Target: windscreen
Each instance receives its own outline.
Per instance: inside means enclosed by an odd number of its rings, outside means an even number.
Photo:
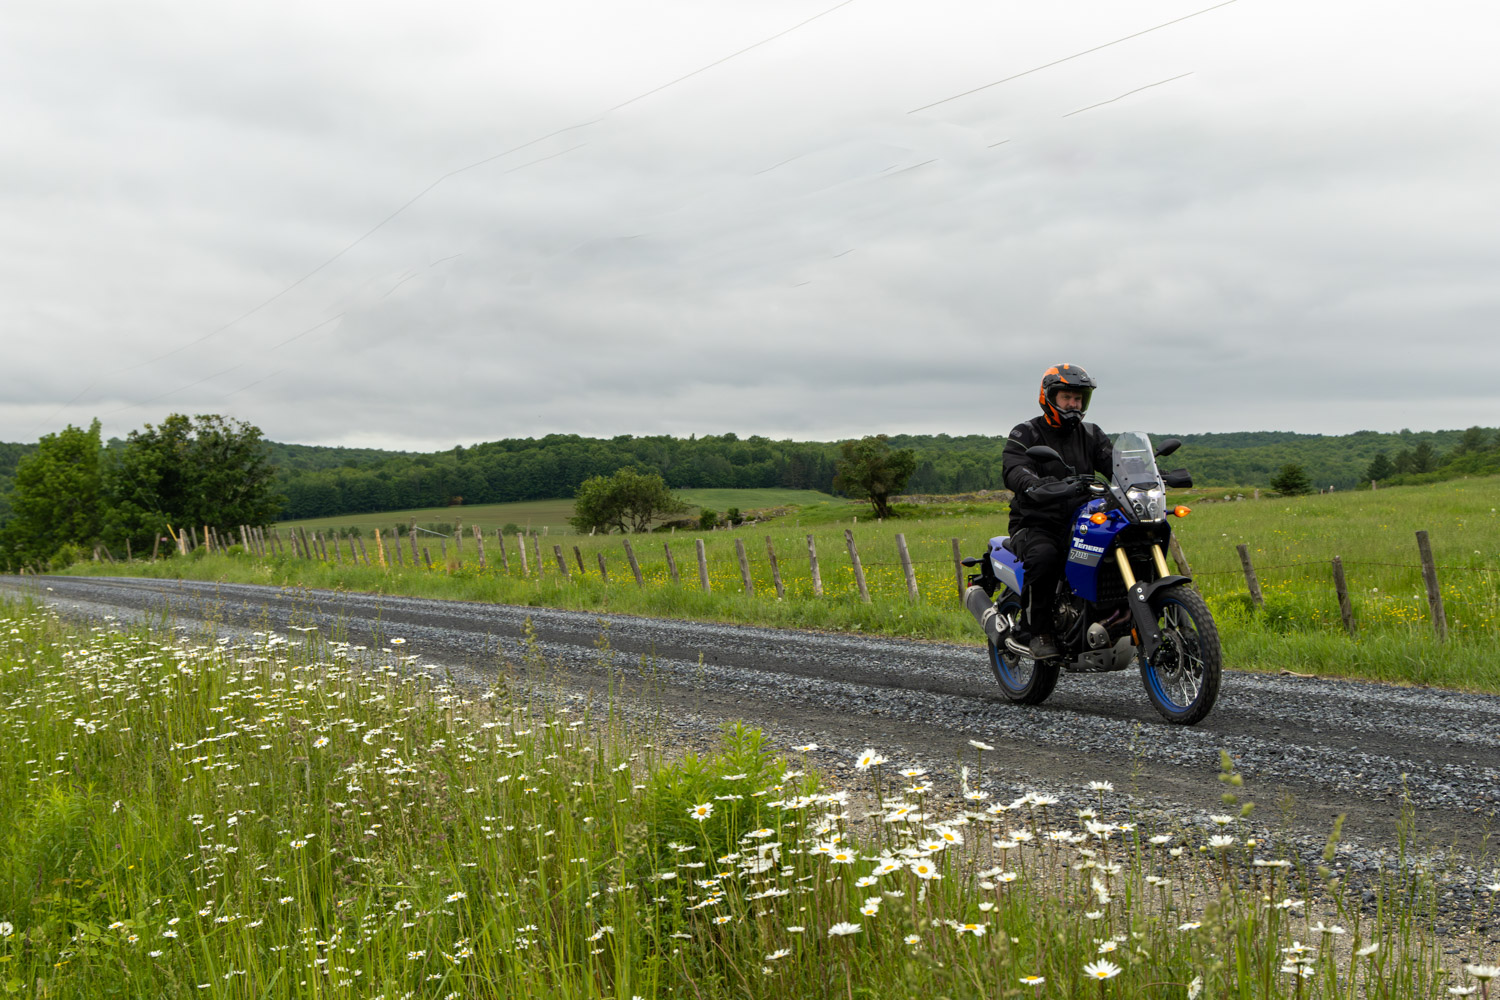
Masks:
[[[1165,518],[1165,490],[1161,482],[1155,462],[1154,451],[1148,436],[1140,432],[1124,432],[1115,439],[1113,458],[1113,477],[1117,486],[1124,491],[1135,514],[1143,520],[1156,521]]]
[[[1151,488],[1159,485],[1159,476],[1154,457],[1154,450],[1147,435],[1140,432],[1123,432],[1115,439],[1113,457],[1113,475],[1117,484],[1123,488]]]

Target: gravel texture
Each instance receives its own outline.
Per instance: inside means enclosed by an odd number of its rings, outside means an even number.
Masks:
[[[1253,820],[1312,859],[1320,853],[1335,815],[1348,815],[1337,864],[1353,882],[1366,882],[1394,860],[1404,792],[1415,822],[1407,854],[1425,854],[1452,883],[1447,909],[1456,924],[1493,903],[1479,885],[1500,880],[1487,840],[1500,802],[1500,697],[1436,689],[1227,671],[1216,709],[1197,727],[1169,726],[1151,708],[1136,672],[1066,675],[1044,706],[1018,707],[1002,699],[982,647],[522,607],[185,581],[56,577],[0,579],[6,590],[35,594],[67,614],[207,623],[229,629],[318,625],[323,635],[371,645],[403,636],[405,652],[447,669],[465,683],[489,684],[499,671],[573,701],[613,699],[617,708],[659,721],[662,731],[684,749],[708,749],[725,721],[741,719],[760,728],[778,745],[820,744],[810,762],[834,781],[853,781],[852,757],[874,746],[897,767],[915,763],[943,776],[979,762],[970,739],[995,747],[982,755],[984,786],[1000,799],[1031,788],[1061,795],[1072,806],[1093,803],[1088,781],[1109,780],[1141,815],[1180,824],[1208,825],[1208,814],[1221,812],[1220,750],[1228,750],[1244,780],[1241,799],[1260,803]],[[529,659],[522,638],[529,618],[535,634]],[[956,798],[957,781],[948,780],[938,790]]]

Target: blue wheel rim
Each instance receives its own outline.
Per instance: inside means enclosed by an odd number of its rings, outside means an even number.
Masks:
[[[1203,695],[1205,670],[1201,654],[1195,651],[1202,646],[1190,613],[1177,601],[1167,599],[1162,604],[1162,644],[1158,651],[1157,662],[1147,661],[1147,676],[1152,692],[1161,703],[1178,712],[1184,712],[1192,708]]]

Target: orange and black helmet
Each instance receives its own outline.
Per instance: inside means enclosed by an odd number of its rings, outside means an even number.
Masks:
[[[1075,423],[1081,420],[1089,405],[1092,393],[1097,385],[1084,369],[1076,365],[1062,364],[1048,368],[1043,374],[1039,394],[1039,402],[1048,426],[1060,427],[1067,423]],[[1058,408],[1055,401],[1056,393],[1065,389],[1079,391],[1083,396],[1081,409],[1075,411],[1063,411]]]

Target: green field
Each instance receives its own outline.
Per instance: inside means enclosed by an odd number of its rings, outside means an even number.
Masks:
[[[620,535],[537,538],[531,545],[524,577],[514,535],[505,538],[505,566],[492,528],[487,531],[487,565],[480,569],[472,534],[458,547],[451,538],[421,535],[416,563],[404,538],[401,565],[354,565],[346,540],[338,563],[309,562],[285,553],[264,561],[245,554],[167,559],[155,564],[80,564],[72,572],[106,575],[127,572],[143,575],[289,585],[871,633],[978,643],[976,626],[960,606],[951,544],[956,537],[964,555],[979,555],[988,537],[1005,532],[1004,505],[963,502],[900,509],[909,516],[873,524],[865,506],[826,502],[731,531],[658,533],[630,537],[643,577],[636,586]],[[1500,691],[1500,660],[1493,651],[1500,632],[1499,477],[1430,485],[1257,501],[1203,502],[1205,491],[1183,491],[1196,509],[1175,525],[1195,577],[1219,623],[1229,666]],[[1448,620],[1449,639],[1441,644],[1434,636],[1413,533],[1429,531]],[[1332,582],[1330,559],[1343,558],[1358,635],[1345,635]],[[1235,546],[1243,541],[1249,547],[1266,597],[1263,608],[1250,603]],[[919,597],[910,599],[894,541],[903,533],[913,562]],[[860,601],[844,531],[855,536],[871,600]],[[694,541],[703,540],[710,588],[700,589]],[[816,547],[824,594],[814,594],[807,535]],[[777,557],[784,593],[777,596],[766,539]],[[748,592],[742,580],[737,543],[743,544],[751,578]],[[371,537],[364,542],[370,559],[378,557]],[[668,549],[679,573],[674,582],[667,559]],[[567,576],[558,568],[557,551],[565,557]]]
[[[357,527],[368,537],[377,528],[384,529],[407,524],[414,518],[419,525],[438,523],[476,525],[489,530],[509,524],[551,535],[575,533],[568,522],[573,512],[573,499],[552,499],[499,504],[469,505],[345,515],[278,523],[282,530],[299,527],[309,531],[326,531]],[[713,509],[721,515],[733,506],[745,511],[794,505],[812,505],[826,503],[843,508],[849,503],[812,490],[768,489],[703,489],[676,491],[677,495],[691,506],[694,517],[701,508]]]

